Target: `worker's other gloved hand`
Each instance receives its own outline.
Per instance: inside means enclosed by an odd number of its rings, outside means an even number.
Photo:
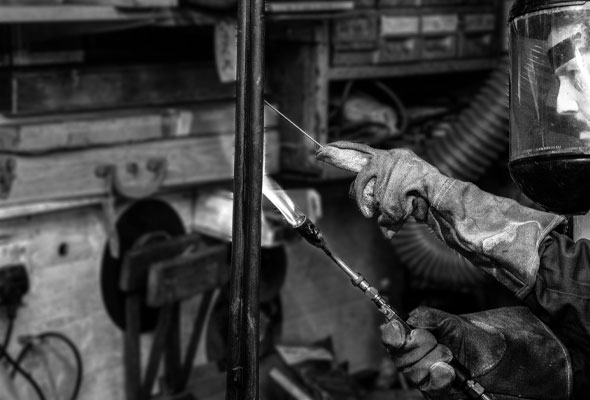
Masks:
[[[525,207],[512,200],[492,195],[481,190],[477,186],[448,177],[407,149],[378,150],[365,145],[347,142],[336,142],[320,148],[316,157],[323,161],[358,174],[353,184],[352,191],[362,213],[367,217],[377,216],[380,225],[389,237],[398,230],[408,217],[413,216],[419,221],[426,222],[448,245],[461,253],[475,265],[483,268],[521,298],[529,292],[535,281],[539,265],[538,246],[548,233],[565,220],[563,217]]]
[[[477,381],[497,400],[519,399],[550,400],[566,400],[571,396],[572,374],[568,354],[563,346],[550,330],[525,307],[511,307],[460,316],[425,307],[421,307],[411,312],[407,322],[414,328],[406,338],[400,323],[395,321],[382,325],[382,340],[396,365],[411,383],[433,399],[464,399],[466,395],[452,386],[455,376],[454,369],[448,364],[453,356],[471,371],[472,377]]]

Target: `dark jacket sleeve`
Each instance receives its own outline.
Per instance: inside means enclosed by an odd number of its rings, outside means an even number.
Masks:
[[[587,399],[590,392],[590,241],[583,239],[575,242],[565,235],[555,232],[550,233],[540,246],[540,266],[534,289],[523,301],[549,326],[560,339],[569,351],[572,363],[574,378],[574,399]]]

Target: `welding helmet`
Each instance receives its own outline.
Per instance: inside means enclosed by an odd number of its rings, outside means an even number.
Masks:
[[[513,179],[528,197],[547,210],[563,214],[581,214],[590,210],[590,2],[580,1],[516,0],[511,10],[509,20],[509,45],[511,61],[510,82],[510,157],[509,168]]]

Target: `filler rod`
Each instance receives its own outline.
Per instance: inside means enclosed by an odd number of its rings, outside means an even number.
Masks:
[[[309,139],[315,144],[321,148],[323,148],[323,146],[310,135],[284,114],[281,112],[270,103],[266,100],[264,100],[264,103],[276,113]]]

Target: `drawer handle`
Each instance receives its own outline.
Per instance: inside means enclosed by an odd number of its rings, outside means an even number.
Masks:
[[[124,198],[131,199],[142,199],[153,195],[159,190],[167,174],[167,162],[165,158],[151,158],[146,163],[146,169],[152,173],[153,177],[149,182],[144,185],[126,185],[122,180],[118,172],[117,166],[112,164],[99,166],[95,172],[98,177],[105,179],[107,186],[112,193],[119,195]],[[129,172],[137,174],[139,170],[138,164],[131,163],[126,166]]]

